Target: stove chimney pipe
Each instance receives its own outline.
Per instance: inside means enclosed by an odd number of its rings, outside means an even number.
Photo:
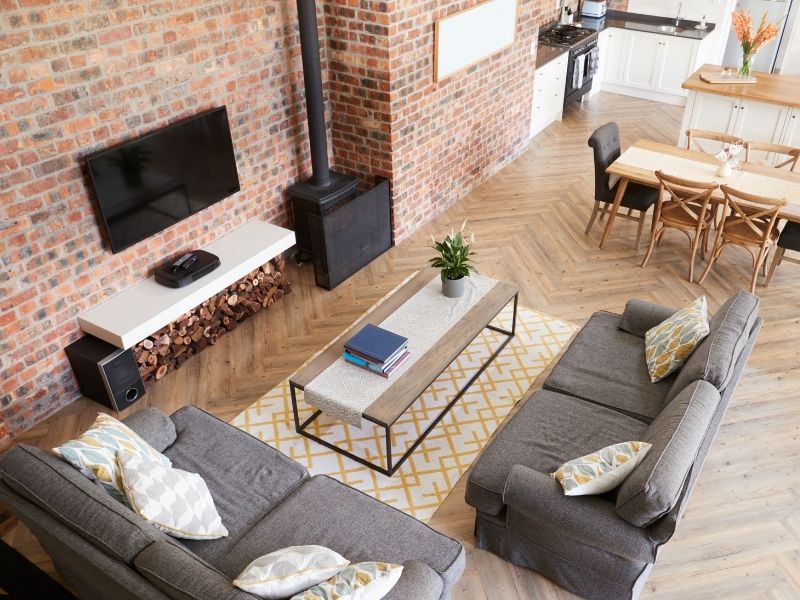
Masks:
[[[331,184],[331,178],[328,159],[326,126],[325,121],[318,33],[315,0],[297,0],[297,6],[304,78],[311,158],[313,175],[311,181],[314,186],[320,188],[328,188]]]

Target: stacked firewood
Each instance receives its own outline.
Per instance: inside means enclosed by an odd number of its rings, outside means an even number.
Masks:
[[[226,333],[234,330],[241,321],[269,306],[292,290],[285,276],[285,261],[281,258],[276,258],[259,268],[183,315],[177,320],[154,333],[134,346],[133,350],[143,382],[162,379],[170,370],[179,368],[187,359],[214,344]]]

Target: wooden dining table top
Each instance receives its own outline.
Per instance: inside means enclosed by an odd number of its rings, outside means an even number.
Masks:
[[[655,173],[655,169],[629,164],[634,161],[626,159],[626,153],[632,149],[643,150],[664,155],[664,172],[672,175],[683,176],[679,173],[671,173],[667,165],[675,158],[690,160],[698,164],[698,169],[702,169],[708,175],[698,181],[715,181],[736,188],[735,180],[736,170],[732,177],[721,177],[714,174],[720,162],[712,155],[700,151],[687,149],[645,139],[639,139],[613,163],[608,167],[607,172],[640,184],[655,187],[660,185]],[[778,217],[791,221],[800,223],[800,173],[749,163],[741,162],[736,171],[755,174],[766,178],[765,183],[774,180],[779,183],[782,192],[780,196],[788,203],[780,212]],[[720,203],[723,198],[722,191],[716,190],[711,202]],[[758,192],[768,197],[768,192],[764,192]]]

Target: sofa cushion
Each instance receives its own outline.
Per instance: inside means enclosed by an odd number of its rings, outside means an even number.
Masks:
[[[672,400],[687,386],[692,382],[701,379],[714,385],[718,390],[723,390],[730,382],[737,360],[748,340],[749,334],[758,316],[759,298],[752,294],[741,290],[721,306],[710,321],[709,334],[691,355],[680,371],[667,396],[667,401]]]
[[[626,304],[619,324],[619,328],[640,338],[644,338],[647,331],[663,322],[677,312],[676,309],[667,307],[647,301],[636,299],[631,299]]]
[[[160,410],[154,407],[148,407],[133,413],[121,421],[140,436],[158,452],[162,452],[175,441],[177,435],[174,424],[170,418]]]
[[[645,339],[645,356],[651,381],[655,383],[662,380],[670,374],[680,369],[694,350],[709,333],[706,297],[701,295],[691,305],[680,310],[660,324],[646,332]]]
[[[472,468],[468,480],[466,494],[466,502],[485,514],[498,515],[505,506],[502,496],[509,473],[515,465],[523,465],[544,474],[553,473],[562,463],[615,443],[630,440],[639,440],[647,428],[646,424],[613,410],[569,396],[542,389],[531,396],[494,436]]]
[[[120,503],[62,459],[46,451],[26,445],[17,445],[0,458],[0,476],[7,485],[25,498],[57,519],[81,536],[120,561],[130,564],[138,553],[153,542],[168,538],[165,534],[135,514],[126,506]]]
[[[222,574],[177,542],[164,541],[155,543],[141,552],[134,561],[135,567],[140,574],[170,598],[177,600],[252,600],[258,597],[235,587],[229,578]]]
[[[642,440],[653,445],[647,455],[622,484],[617,493],[616,511],[622,518],[639,527],[647,526],[671,510],[677,503],[692,466],[705,438],[720,401],[720,394],[714,386],[704,381],[695,381],[674,398],[648,428]]]
[[[651,382],[646,363],[644,342],[641,338],[619,329],[622,316],[606,312],[598,312],[593,315],[573,340],[544,383],[544,388],[585,399],[620,411],[648,423],[657,416],[665,404],[665,399],[676,375],[671,375],[656,384]]]
[[[225,554],[240,537],[257,523],[307,476],[305,468],[263,442],[195,407],[184,407],[171,416],[177,430],[177,439],[165,452],[176,468],[199,474],[206,483],[223,524],[229,532],[228,537],[215,540],[184,540],[185,545],[210,563]]]
[[[464,556],[461,544],[439,533],[413,518],[359,491],[326,476],[316,476],[307,480],[250,531],[224,556],[219,557],[213,564],[230,577],[235,577],[255,558],[284,547],[311,544],[318,544],[334,550],[353,563],[375,560],[400,564],[413,559],[427,564],[441,576],[447,590],[460,576],[464,567]]]

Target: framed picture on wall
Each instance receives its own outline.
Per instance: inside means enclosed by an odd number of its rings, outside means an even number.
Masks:
[[[441,18],[435,24],[434,73],[434,81],[438,82],[512,46],[515,42],[518,5],[518,0],[488,0],[477,5]]]

